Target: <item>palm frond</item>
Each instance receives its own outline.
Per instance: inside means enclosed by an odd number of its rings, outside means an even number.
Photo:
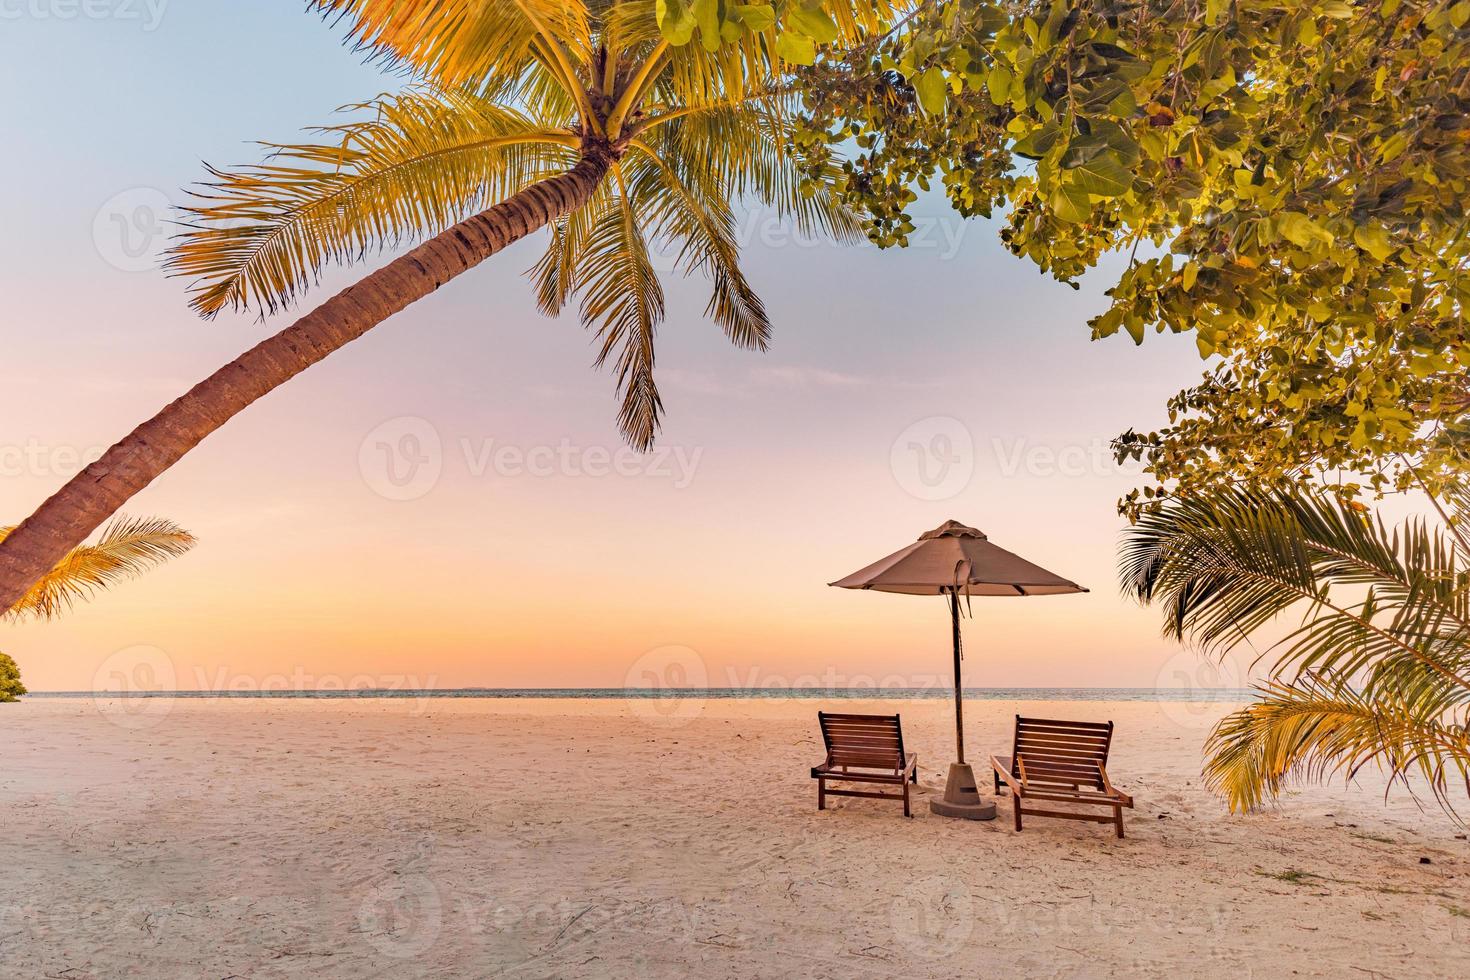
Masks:
[[[1470,581],[1446,535],[1413,520],[1393,530],[1330,494],[1308,491],[1264,493],[1240,489],[1215,495],[1178,500],[1140,518],[1121,546],[1120,569],[1124,589],[1143,602],[1161,602],[1165,607],[1164,634],[1198,643],[1206,652],[1219,654],[1238,646],[1294,606],[1306,610],[1301,624],[1274,646],[1278,669],[1330,671],[1349,676],[1371,668],[1368,684],[1427,666],[1463,698],[1470,692]]]
[[[681,243],[674,263],[687,273],[700,272],[709,275],[714,290],[705,311],[737,346],[765,350],[770,337],[771,326],[765,307],[739,267],[739,246],[735,232],[735,216],[726,198],[711,181],[707,172],[685,168],[682,176],[675,167],[683,162],[676,152],[664,153],[636,140],[628,169],[635,173],[638,186],[653,185],[652,203],[646,215],[649,237]]]
[[[1391,786],[1395,781],[1413,790],[1412,776],[1418,776],[1445,810],[1456,812],[1449,791],[1453,784],[1470,794],[1470,729],[1436,714],[1423,712],[1411,702],[1398,700],[1383,691],[1370,697],[1335,679],[1304,676],[1292,684],[1273,682],[1260,687],[1261,700],[1225,717],[1211,734],[1206,746],[1207,760],[1204,773],[1207,784],[1225,797],[1233,811],[1251,810],[1277,795],[1289,780],[1319,781],[1336,773],[1350,780],[1366,766],[1376,765],[1389,774]]]
[[[587,205],[571,213],[552,226],[547,250],[528,273],[536,288],[538,307],[546,316],[558,316],[575,289],[581,261],[595,216],[602,213],[608,206],[609,185],[603,183]]]
[[[435,0],[429,3],[404,3],[399,0],[311,0],[312,7],[328,16],[347,18],[350,39],[360,48],[448,87],[478,87],[520,74],[529,64],[541,64],[556,72],[570,90],[576,85],[579,68],[584,67],[592,51],[591,24],[585,3],[562,0]]]
[[[437,232],[575,160],[576,139],[568,129],[462,92],[416,89],[348,109],[371,113],[370,119],[322,129],[325,141],[309,144],[271,145],[267,164],[230,172],[211,169],[212,179],[197,191],[182,233],[169,250],[165,266],[171,274],[194,278],[192,306],[207,317],[227,306],[274,311],[312,283],[328,261],[352,262],[377,248],[394,246]]]
[[[159,518],[128,518],[119,516],[106,526],[95,544],[78,546],[36,584],[11,610],[9,615],[16,618],[50,619],[122,580],[135,577],[171,558],[180,556],[192,548],[196,541],[193,535],[168,520]],[[14,528],[0,528],[0,541]]]
[[[1317,779],[1337,770],[1351,775],[1368,762],[1381,763],[1398,782],[1415,773],[1423,777],[1443,806],[1450,775],[1463,780],[1470,761],[1465,722],[1470,710],[1470,579],[1451,533],[1414,517],[1393,528],[1333,494],[1301,488],[1266,492],[1244,489],[1174,500],[1143,516],[1122,542],[1119,568],[1124,590],[1141,601],[1164,606],[1164,634],[1199,644],[1204,655],[1219,655],[1254,639],[1288,610],[1301,610],[1301,621],[1259,653],[1258,661],[1272,659],[1263,701],[1230,716],[1215,731],[1208,746],[1207,777],[1239,808],[1250,808],[1277,792],[1287,774]]]
[[[619,429],[634,448],[647,449],[652,443],[660,425],[663,407],[653,374],[655,358],[654,335],[665,311],[663,290],[649,256],[638,213],[638,200],[643,189],[628,182],[619,170],[619,192],[608,195],[605,208],[592,219],[581,251],[575,286],[581,298],[580,313],[583,322],[597,333],[599,346],[596,363],[602,365],[616,352],[615,373],[622,400],[618,418]]]

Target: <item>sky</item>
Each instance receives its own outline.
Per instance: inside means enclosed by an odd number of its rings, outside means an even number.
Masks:
[[[1159,425],[1166,397],[1198,378],[1202,365],[1188,336],[1091,341],[1085,320],[1102,309],[1116,260],[1071,289],[1004,251],[992,223],[960,220],[928,197],[917,206],[921,235],[907,251],[806,241],[765,211],[741,212],[744,264],[776,323],[768,353],[735,350],[703,316],[706,284],[673,277],[657,361],[668,416],[656,453],[638,458],[619,441],[612,376],[593,367],[593,341],[574,317],[542,318],[524,276],[546,239],[525,240],[382,325],[237,417],[127,505],[125,514],[167,516],[199,536],[195,551],[51,622],[0,625],[0,641],[34,690],[390,687],[925,686],[949,683],[948,617],[941,599],[831,590],[827,585],[952,518],[982,529],[998,544],[1092,589],[1087,595],[975,601],[966,632],[968,686],[1234,686],[1158,635],[1160,614],[1121,597],[1116,583],[1117,499],[1138,477],[1112,464],[1106,442],[1125,428]],[[292,319],[234,315],[203,323],[186,309],[184,284],[156,270],[169,212],[204,167],[258,162],[253,140],[284,141],[399,83],[345,48],[341,33],[291,0],[0,0],[1,182],[8,226],[0,241],[7,384],[0,388],[0,503],[6,523],[21,520],[81,465],[213,370]],[[383,260],[331,271],[307,300],[319,302]]]

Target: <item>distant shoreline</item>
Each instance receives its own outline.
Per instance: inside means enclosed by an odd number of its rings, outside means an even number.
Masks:
[[[752,688],[504,688],[402,689],[363,688],[350,690],[126,691],[31,691],[26,697],[87,699],[102,698],[278,699],[464,698],[473,699],[589,699],[594,700],[688,698],[720,700],[765,699],[943,700],[953,698],[952,690],[941,688],[800,688],[782,689]],[[1253,700],[1258,696],[1252,689],[1156,688],[1041,688],[964,688],[965,699],[983,701],[1055,701],[1236,702]]]

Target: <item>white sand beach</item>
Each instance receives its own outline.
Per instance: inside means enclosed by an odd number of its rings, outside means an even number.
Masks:
[[[998,973],[1028,977],[1463,977],[1470,974],[1470,844],[1452,820],[1396,791],[1385,804],[1379,780],[1294,791],[1272,812],[1231,817],[1199,783],[1199,743],[1223,704],[971,702],[966,719],[971,761],[1006,748],[1014,713],[1116,721],[1113,780],[1139,800],[1120,842],[1106,826],[1033,818],[1018,836],[1002,802],[1000,820],[975,824],[931,816],[921,795],[912,821],[894,803],[839,799],[818,813],[808,769],[821,758],[815,701],[324,700],[30,700],[0,708],[0,977],[117,977],[950,977]],[[946,702],[840,702],[842,711],[899,711],[929,793],[939,789],[952,752],[952,708]]]

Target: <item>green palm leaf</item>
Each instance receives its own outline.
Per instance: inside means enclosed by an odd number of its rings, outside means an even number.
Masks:
[[[1445,806],[1449,774],[1463,776],[1470,757],[1464,737],[1470,709],[1470,573],[1449,511],[1443,528],[1414,517],[1393,528],[1334,494],[1303,489],[1266,492],[1241,489],[1173,501],[1142,517],[1121,545],[1120,573],[1124,590],[1141,601],[1163,606],[1165,635],[1197,644],[1203,655],[1222,655],[1259,639],[1290,611],[1301,620],[1258,652],[1257,662],[1271,661],[1263,701],[1226,719],[1210,740],[1207,774],[1234,806],[1249,808],[1276,792],[1287,773],[1319,778],[1331,769],[1352,775],[1369,762],[1381,764],[1396,780],[1417,772]]]

